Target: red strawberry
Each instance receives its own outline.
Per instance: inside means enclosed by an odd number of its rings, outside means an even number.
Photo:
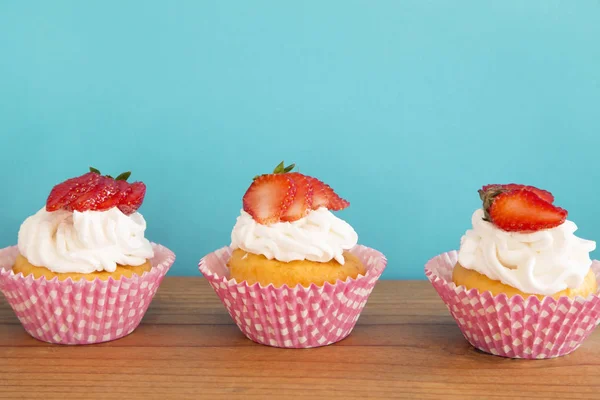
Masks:
[[[123,203],[126,201],[125,200],[132,190],[131,186],[132,185],[127,182],[123,180],[117,180],[116,182],[118,187],[119,195],[119,204]]]
[[[550,203],[554,203],[554,196],[548,191],[534,187],[535,186],[524,185],[511,183],[509,184],[492,184],[484,186],[482,189],[485,193],[489,189],[493,187],[497,187],[508,190],[521,189],[525,189],[530,191],[534,193],[544,200]]]
[[[90,172],[78,177],[69,179],[57,185],[51,190],[46,203],[46,210],[49,212],[55,211],[60,209],[64,209],[69,211],[73,210],[70,204],[96,187],[101,178],[101,175],[93,172]]]
[[[296,192],[293,201],[287,210],[282,213],[281,217],[281,221],[291,222],[305,217],[311,211],[313,196],[313,189],[311,183],[311,178],[299,173],[295,172],[293,173],[286,173],[285,175],[293,181],[296,188]]]
[[[143,202],[145,196],[146,190],[146,185],[142,182],[135,182],[129,185],[130,190],[125,197],[120,200],[118,207],[124,214],[129,215],[137,211]]]
[[[119,182],[125,182],[123,181],[118,181],[108,177],[104,177],[103,186],[97,194],[97,196],[94,202],[95,206],[91,207],[97,211],[102,211],[110,209],[119,205],[120,203],[122,194],[121,194],[119,186]]]
[[[491,222],[501,229],[512,232],[535,231],[553,228],[562,224],[566,219],[568,213],[563,208],[557,207],[546,201],[533,192],[527,189],[521,188],[502,192],[494,197],[488,211]]]
[[[82,212],[89,210],[102,211],[107,210],[118,205],[119,201],[119,197],[118,188],[115,180],[109,177],[101,176],[97,184],[90,190],[73,201],[70,205],[71,210]]]
[[[294,169],[295,164],[287,166],[282,161],[274,170],[272,174],[268,174],[257,176],[243,198],[243,208],[258,222],[262,224],[269,224],[281,221],[289,222],[298,220],[306,216],[310,211],[321,207],[325,207],[330,210],[341,210],[349,206],[349,202],[339,197],[332,188],[315,178],[307,176],[297,172],[290,172]]]
[[[321,207],[325,207],[330,210],[337,211],[347,208],[350,204],[350,203],[338,196],[330,186],[315,178],[310,177],[313,190],[313,197],[312,208],[317,209]]]
[[[313,191],[312,207],[316,210],[321,207],[327,207],[329,203],[329,198],[328,193],[325,188],[325,184],[319,180],[313,177],[309,177]]]
[[[256,177],[248,189],[243,198],[243,209],[251,215],[258,223],[265,224],[270,224],[279,222],[281,217],[293,203],[296,192],[296,187],[293,179],[284,174],[269,174]]]
[[[142,203],[146,188],[144,184],[140,182],[130,184],[126,182],[131,173],[127,172],[120,175],[115,179],[109,176],[102,176],[98,170],[90,167],[90,172],[78,177],[69,179],[53,188],[47,200],[46,210],[50,212],[59,210],[76,211],[103,211],[117,206],[126,214],[130,214],[136,211]]]

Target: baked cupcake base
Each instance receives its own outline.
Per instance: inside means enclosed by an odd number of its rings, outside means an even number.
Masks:
[[[476,271],[465,268],[458,263],[453,267],[452,278],[453,282],[458,286],[463,286],[469,289],[476,289],[480,292],[490,291],[494,296],[502,294],[506,294],[509,297],[519,295],[525,298],[531,296],[535,296],[542,300],[548,296],[525,293],[513,287],[496,280],[493,280],[482,274]],[[584,298],[598,291],[598,286],[594,272],[590,269],[584,281],[580,287],[573,289],[568,288],[549,297],[557,299],[563,296],[573,298],[580,296]]]
[[[479,350],[499,356],[514,358],[541,359],[557,357],[569,354],[580,346],[600,322],[600,297],[598,292],[585,297],[572,298],[565,296],[556,299],[548,295],[541,300],[535,296],[524,297],[519,295],[509,297],[504,294],[494,296],[490,291],[481,292],[476,289],[466,289],[463,285],[457,286],[452,280],[453,271],[458,261],[458,253],[454,251],[436,256],[425,265],[425,273],[444,302],[468,342]],[[594,260],[591,267],[600,285],[600,262]]]
[[[122,277],[130,278],[134,275],[141,275],[145,272],[149,272],[152,267],[148,259],[144,264],[137,266],[131,266],[117,265],[115,272],[99,271],[85,274],[83,273],[56,273],[44,267],[33,266],[25,257],[19,254],[16,259],[12,271],[16,274],[23,273],[24,278],[32,274],[35,279],[42,277],[50,280],[57,276],[59,281],[63,281],[70,278],[74,281],[85,279],[91,281],[98,279],[105,281],[112,277],[113,279],[118,280]]]
[[[53,279],[49,280],[44,277],[34,278],[32,273],[25,277],[21,274],[15,274],[12,269],[18,256],[17,246],[0,249],[0,289],[26,331],[36,339],[51,343],[74,345],[99,343],[117,339],[129,334],[137,327],[144,315],[163,278],[175,260],[175,255],[169,249],[153,243],[154,257],[150,260],[152,267],[150,271],[141,275],[134,274],[130,279],[122,275],[121,279],[94,280],[80,279],[78,281]]]
[[[250,285],[259,282],[263,287],[271,284],[275,287],[287,286],[293,287],[299,284],[307,288],[312,284],[320,286],[327,282],[334,284],[338,280],[344,281],[348,278],[354,279],[359,275],[365,275],[366,269],[358,257],[348,251],[343,254],[345,261],[343,265],[334,260],[327,262],[318,262],[307,260],[287,262],[268,259],[264,256],[246,252],[240,249],[235,249],[232,254],[227,264],[229,271],[229,278],[240,282],[245,281]]]
[[[324,346],[340,341],[350,334],[356,323],[377,280],[385,268],[387,260],[379,251],[358,245],[349,252],[357,257],[365,267],[367,274],[331,284],[327,281],[321,286],[312,284],[308,287],[297,285],[293,287],[283,286],[276,289],[273,285],[263,286],[256,283],[251,285],[246,281],[239,282],[228,278],[229,271],[226,264],[231,259],[232,249],[226,247],[209,254],[200,261],[199,269],[211,285],[242,332],[250,339],[258,343],[276,347],[295,348],[306,348]]]

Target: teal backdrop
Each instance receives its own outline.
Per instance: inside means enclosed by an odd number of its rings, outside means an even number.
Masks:
[[[385,279],[422,279],[424,262],[441,252],[457,248],[473,212],[480,204],[476,191],[483,183],[516,181],[550,189],[577,224],[581,237],[600,240],[598,148],[600,143],[600,3],[596,0],[433,1],[429,0],[179,1],[24,1],[0,1],[0,176],[3,188],[0,203],[0,246],[15,245],[20,222],[42,207],[53,184],[82,173],[91,165],[110,173],[133,170],[132,178],[145,181],[149,189],[141,211],[148,222],[147,237],[173,249],[178,257],[170,275],[197,275],[197,261],[206,253],[228,244],[244,193],[254,175],[271,170],[280,160],[297,163],[302,171],[325,180],[353,204],[339,215],[355,226],[360,242],[383,251],[390,260]]]

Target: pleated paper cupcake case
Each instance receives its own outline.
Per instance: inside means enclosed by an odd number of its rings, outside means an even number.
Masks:
[[[227,278],[228,272],[226,264],[231,255],[231,248],[225,247],[206,256],[199,262],[199,269],[208,280],[215,291],[242,332],[250,339],[259,343],[276,347],[297,348],[307,348],[327,345],[340,341],[350,334],[356,323],[376,282],[385,268],[387,261],[379,251],[362,246],[357,246],[351,251],[362,260],[367,269],[366,275],[333,284],[326,283],[322,286],[312,285],[307,288],[300,286],[275,288],[271,285],[264,287],[258,284],[250,285]]]
[[[129,334],[138,326],[158,288],[163,278],[175,260],[175,255],[168,249],[160,245],[153,244],[155,255],[151,261],[153,268],[141,276],[135,275],[130,278],[124,277],[118,280],[111,278],[105,281],[98,279],[93,281],[81,280],[73,282],[70,278],[62,282],[56,278],[49,280],[44,277],[35,279],[30,275],[24,278],[22,273],[14,274],[11,269],[18,252],[16,246],[0,250],[0,289],[13,309],[26,331],[35,338],[47,342],[61,344],[93,344],[117,339]]]
[[[541,301],[535,295],[525,299],[521,296],[514,296],[510,298],[503,294],[494,297],[490,292],[479,293],[477,289],[467,290],[462,286],[457,287],[452,281],[452,271],[457,261],[458,253],[454,251],[437,256],[429,261],[425,267],[426,275],[446,305],[465,337],[474,347],[491,354],[513,358],[543,359],[556,357],[568,354],[578,348],[600,322],[600,298],[597,293],[586,298],[579,297],[574,299],[562,297],[557,300],[548,296]],[[600,262],[594,261],[591,267],[600,283]]]

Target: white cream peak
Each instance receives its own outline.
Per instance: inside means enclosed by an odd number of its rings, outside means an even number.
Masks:
[[[474,270],[492,279],[514,287],[525,293],[544,295],[552,295],[568,288],[575,289],[582,284],[592,264],[589,254],[596,246],[596,242],[578,238],[574,233],[577,229],[576,224],[568,220],[555,228],[526,233],[504,231],[484,219],[484,211],[480,209],[475,211],[472,217],[473,228],[462,237],[458,261],[465,268]]]
[[[136,266],[143,264],[148,259],[153,257],[153,250],[151,244],[144,236],[146,223],[142,215],[137,212],[126,216],[117,207],[104,211],[95,211],[73,212],[62,210],[49,212],[44,208],[25,220],[20,229],[18,237],[19,252],[33,265],[45,267],[56,273],[89,273],[97,271],[113,272],[118,264]]]
[[[357,234],[352,227],[323,207],[310,211],[306,217],[292,222],[279,222],[268,225],[264,225],[257,222],[247,213],[243,209],[231,233],[231,246],[255,254],[262,254],[267,258],[287,262],[298,260],[309,260],[319,262],[327,262],[333,259],[337,260],[340,264],[344,264],[343,252],[352,248],[357,244],[358,238]]]

